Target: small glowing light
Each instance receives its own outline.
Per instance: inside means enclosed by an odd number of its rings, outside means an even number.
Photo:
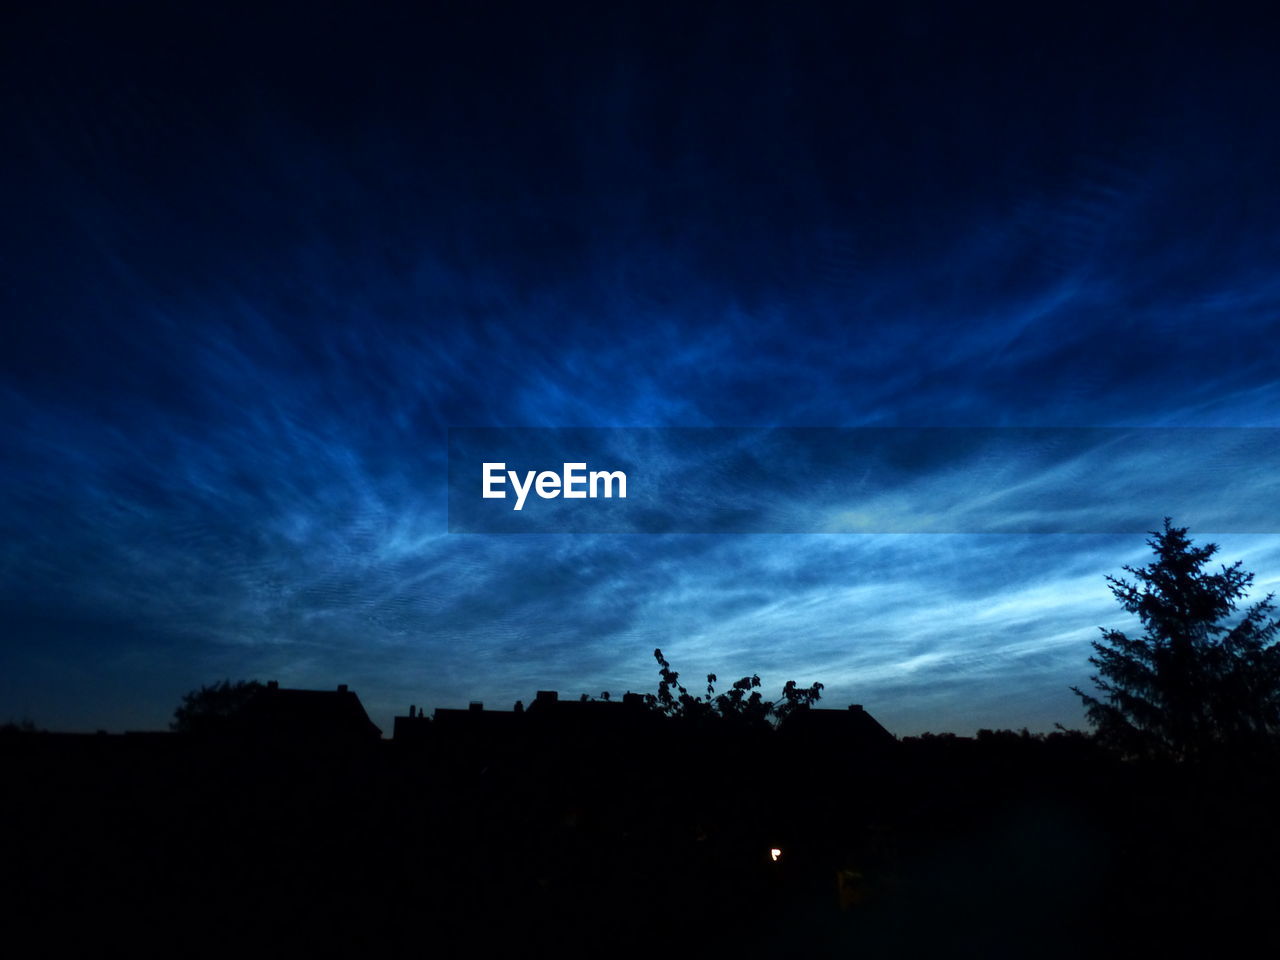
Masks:
[[[770,851],[771,860],[775,862],[779,860],[782,854],[781,848],[771,848]]]

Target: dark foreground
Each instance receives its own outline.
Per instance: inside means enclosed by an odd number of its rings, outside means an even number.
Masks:
[[[1229,944],[1245,934],[1263,940],[1254,950],[1280,946],[1272,916],[1280,889],[1277,773],[1254,764],[1198,772],[1132,767],[1101,756],[1085,740],[994,735],[970,741],[934,737],[868,753],[785,743],[776,735],[689,737],[668,731],[641,739],[590,737],[510,743],[309,745],[155,735],[79,736],[23,733],[2,736],[6,933],[33,932],[44,946],[100,952],[108,946],[254,955],[303,949],[480,953],[545,945],[568,952],[740,953],[750,955],[1018,957],[1235,953]]]

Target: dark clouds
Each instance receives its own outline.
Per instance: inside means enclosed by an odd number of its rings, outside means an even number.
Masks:
[[[738,5],[516,11],[437,3],[419,15],[311,4],[250,13],[107,5],[7,15],[4,300],[0,393],[3,658],[0,710],[55,726],[159,726],[185,689],[224,675],[356,686],[383,724],[407,703],[509,702],[540,687],[593,691],[651,687],[654,645],[685,672],[825,682],[834,702],[863,701],[897,731],[1080,721],[1067,685],[1082,681],[1094,626],[1118,622],[1101,576],[1142,558],[1141,537],[456,537],[445,534],[444,436],[447,426],[1276,425],[1277,213],[1273,59],[1257,25],[1191,5],[1142,13],[791,7],[745,13]],[[1263,574],[1280,569],[1271,539],[1221,538]]]

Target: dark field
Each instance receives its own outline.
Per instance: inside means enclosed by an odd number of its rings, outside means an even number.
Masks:
[[[1275,940],[1275,771],[1139,769],[1108,759],[1080,737],[1028,738],[1009,733],[907,740],[870,755],[771,735],[687,735],[665,730],[631,737],[528,737],[515,742],[307,744],[142,734],[109,736],[14,733],[3,736],[6,900],[14,933],[30,927],[46,945],[258,952],[345,947],[358,951],[523,949],[542,944],[572,952],[630,950],[838,955],[1006,957],[1178,952],[1247,932]]]

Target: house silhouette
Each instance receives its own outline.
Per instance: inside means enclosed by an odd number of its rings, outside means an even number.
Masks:
[[[896,742],[896,738],[868,713],[861,704],[850,704],[846,710],[810,708],[794,711],[781,726],[781,732],[790,737],[822,741],[836,741],[842,744],[869,747],[881,747]]]
[[[409,715],[395,717],[393,739],[399,744],[461,742],[494,744],[529,739],[581,740],[603,738],[647,738],[649,734],[660,735],[664,732],[663,717],[649,706],[642,694],[628,693],[619,699],[562,699],[556,691],[541,690],[526,709],[519,701],[513,710],[488,710],[480,701],[472,701],[467,708],[437,708],[431,717],[415,706],[410,706]],[[783,742],[798,746],[827,746],[858,750],[877,750],[895,745],[898,740],[858,703],[844,710],[809,707],[795,711],[780,726]]]
[[[375,741],[381,739],[381,729],[373,724],[357,695],[344,684],[328,691],[280,688],[277,681],[270,681],[245,706],[239,719],[241,730],[247,735],[260,739],[297,741],[362,742]]]

